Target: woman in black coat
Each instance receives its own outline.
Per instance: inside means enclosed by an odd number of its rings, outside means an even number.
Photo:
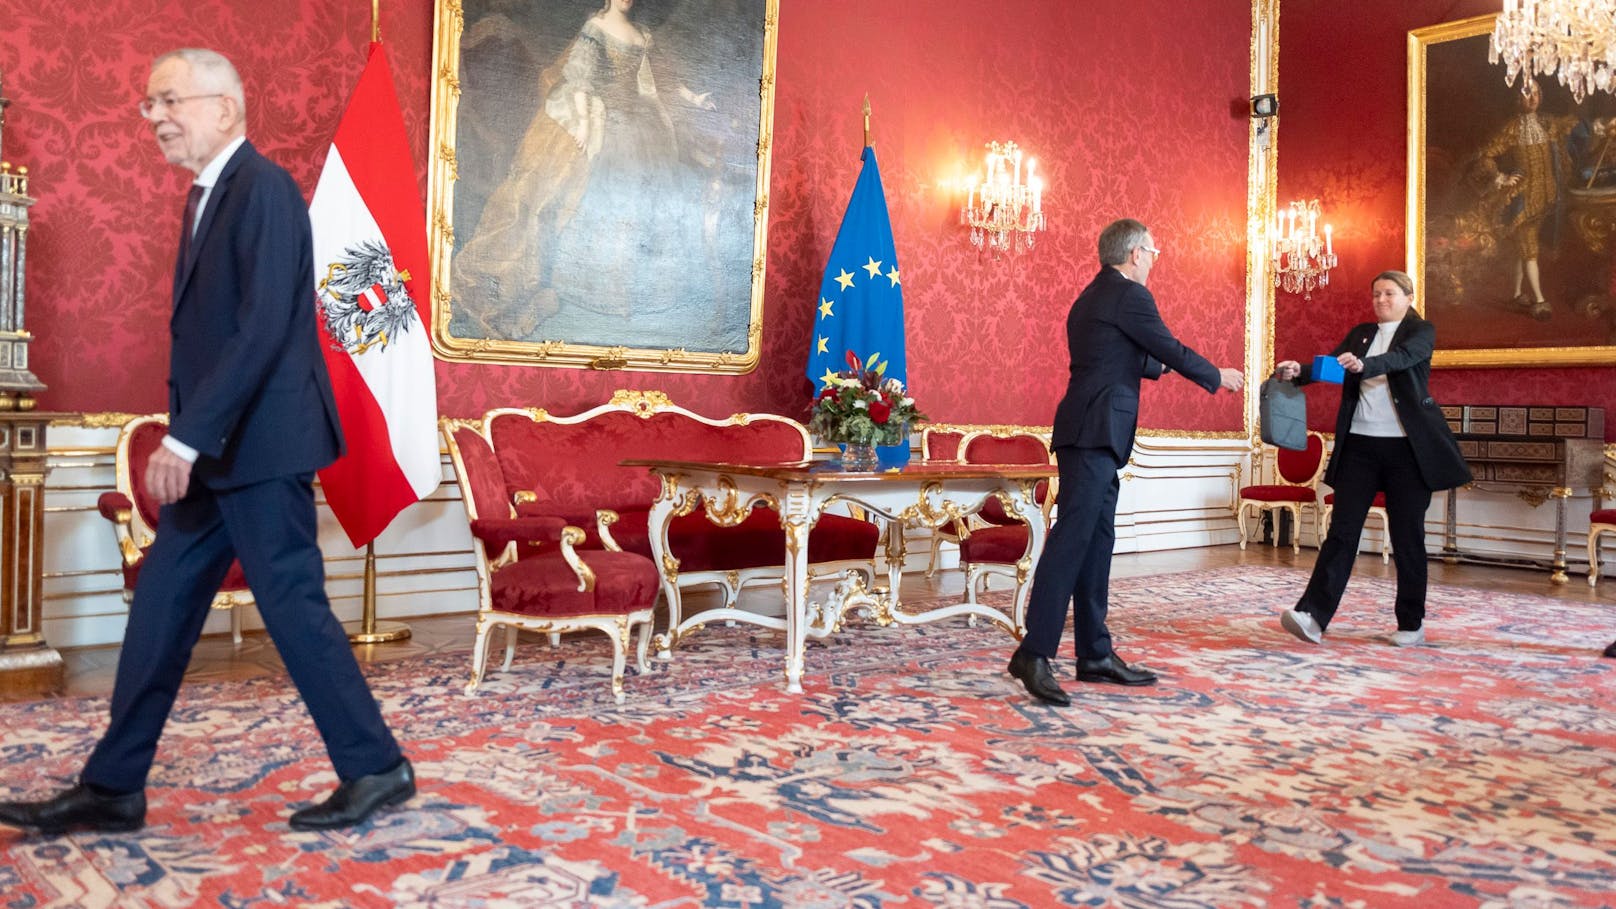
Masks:
[[[1335,490],[1333,517],[1308,585],[1295,608],[1282,614],[1281,626],[1304,642],[1319,643],[1337,608],[1351,573],[1365,519],[1377,493],[1384,493],[1397,580],[1395,609],[1398,626],[1390,641],[1399,646],[1423,644],[1427,572],[1424,520],[1433,492],[1469,483],[1472,476],[1437,403],[1429,395],[1428,382],[1435,337],[1434,327],[1413,310],[1413,280],[1401,271],[1385,271],[1371,282],[1375,320],[1355,326],[1332,352],[1346,372],[1335,430],[1335,445],[1323,479]],[[1311,368],[1289,360],[1276,364],[1275,376],[1304,384],[1312,380]]]

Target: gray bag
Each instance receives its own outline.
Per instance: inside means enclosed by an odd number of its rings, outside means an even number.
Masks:
[[[1306,401],[1303,391],[1291,381],[1269,378],[1260,386],[1259,421],[1262,441],[1284,449],[1303,450],[1307,448]]]

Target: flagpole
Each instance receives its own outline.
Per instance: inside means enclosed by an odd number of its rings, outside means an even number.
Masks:
[[[871,147],[870,128],[870,123],[871,107],[867,92],[863,101],[864,147]]]
[[[366,544],[363,578],[362,615],[358,623],[343,623],[350,643],[370,644],[392,642],[408,639],[412,632],[407,624],[394,621],[378,622],[376,616],[376,573],[374,540]],[[371,43],[379,42],[379,0],[372,0]]]

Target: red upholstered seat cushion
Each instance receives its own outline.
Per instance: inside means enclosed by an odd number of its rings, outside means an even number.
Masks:
[[[737,526],[725,527],[711,523],[700,511],[674,518],[669,528],[669,547],[683,571],[703,571],[782,566],[785,555],[785,538],[776,512],[758,508]],[[879,528],[869,522],[835,514],[823,514],[809,535],[809,562],[873,559],[879,541]],[[651,555],[647,509],[620,512],[620,520],[609,529],[623,550],[647,556]]]
[[[1386,504],[1384,493],[1377,493],[1372,502],[1372,507],[1377,507],[1384,508]],[[1325,495],[1323,500],[1326,505],[1334,505],[1335,494],[1333,492]]]
[[[538,617],[570,617],[586,615],[621,615],[653,606],[659,590],[658,572],[650,559],[633,553],[598,550],[581,553],[581,559],[596,575],[596,584],[592,591],[579,591],[577,577],[559,551],[544,552],[515,562],[495,572],[490,581],[492,607],[495,611]]]
[[[1240,491],[1241,499],[1268,502],[1288,502],[1311,503],[1316,502],[1316,490],[1312,487],[1277,484],[1279,485],[1259,485],[1243,487]]]
[[[960,542],[962,563],[1015,563],[1024,555],[1028,544],[1028,532],[1025,524],[1019,523],[1013,525],[995,526],[973,530],[969,536]]]
[[[1606,509],[1596,510],[1591,513],[1590,522],[1597,524],[1616,524],[1616,508]]]
[[[487,429],[507,482],[506,502],[518,491],[532,491],[537,497],[531,512],[560,516],[585,529],[593,525],[595,509],[609,509],[620,512],[648,508],[659,492],[661,482],[645,468],[619,466],[623,459],[648,458],[725,461],[798,462],[810,456],[802,435],[794,425],[764,419],[743,425],[712,426],[680,413],[658,413],[648,416],[616,411],[601,413],[581,423],[569,424],[546,420],[536,421],[523,414],[504,414],[492,418]]]
[[[219,589],[228,592],[237,592],[247,590],[248,586],[239,561],[233,561]],[[131,591],[135,589],[145,556],[150,547],[142,548],[142,556],[140,561],[132,565],[124,564],[122,568],[125,589]]]

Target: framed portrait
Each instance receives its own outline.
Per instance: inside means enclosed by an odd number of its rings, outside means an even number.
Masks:
[[[1486,15],[1409,32],[1408,260],[1426,316],[1438,325],[1441,343],[1432,360],[1435,366],[1555,366],[1616,364],[1616,99],[1599,91],[1579,103],[1553,77],[1521,77],[1508,86],[1503,64],[1487,61],[1495,15]]]
[[[432,344],[441,359],[565,367],[745,374],[756,367],[760,351],[778,0],[437,0],[428,205],[434,282]]]

